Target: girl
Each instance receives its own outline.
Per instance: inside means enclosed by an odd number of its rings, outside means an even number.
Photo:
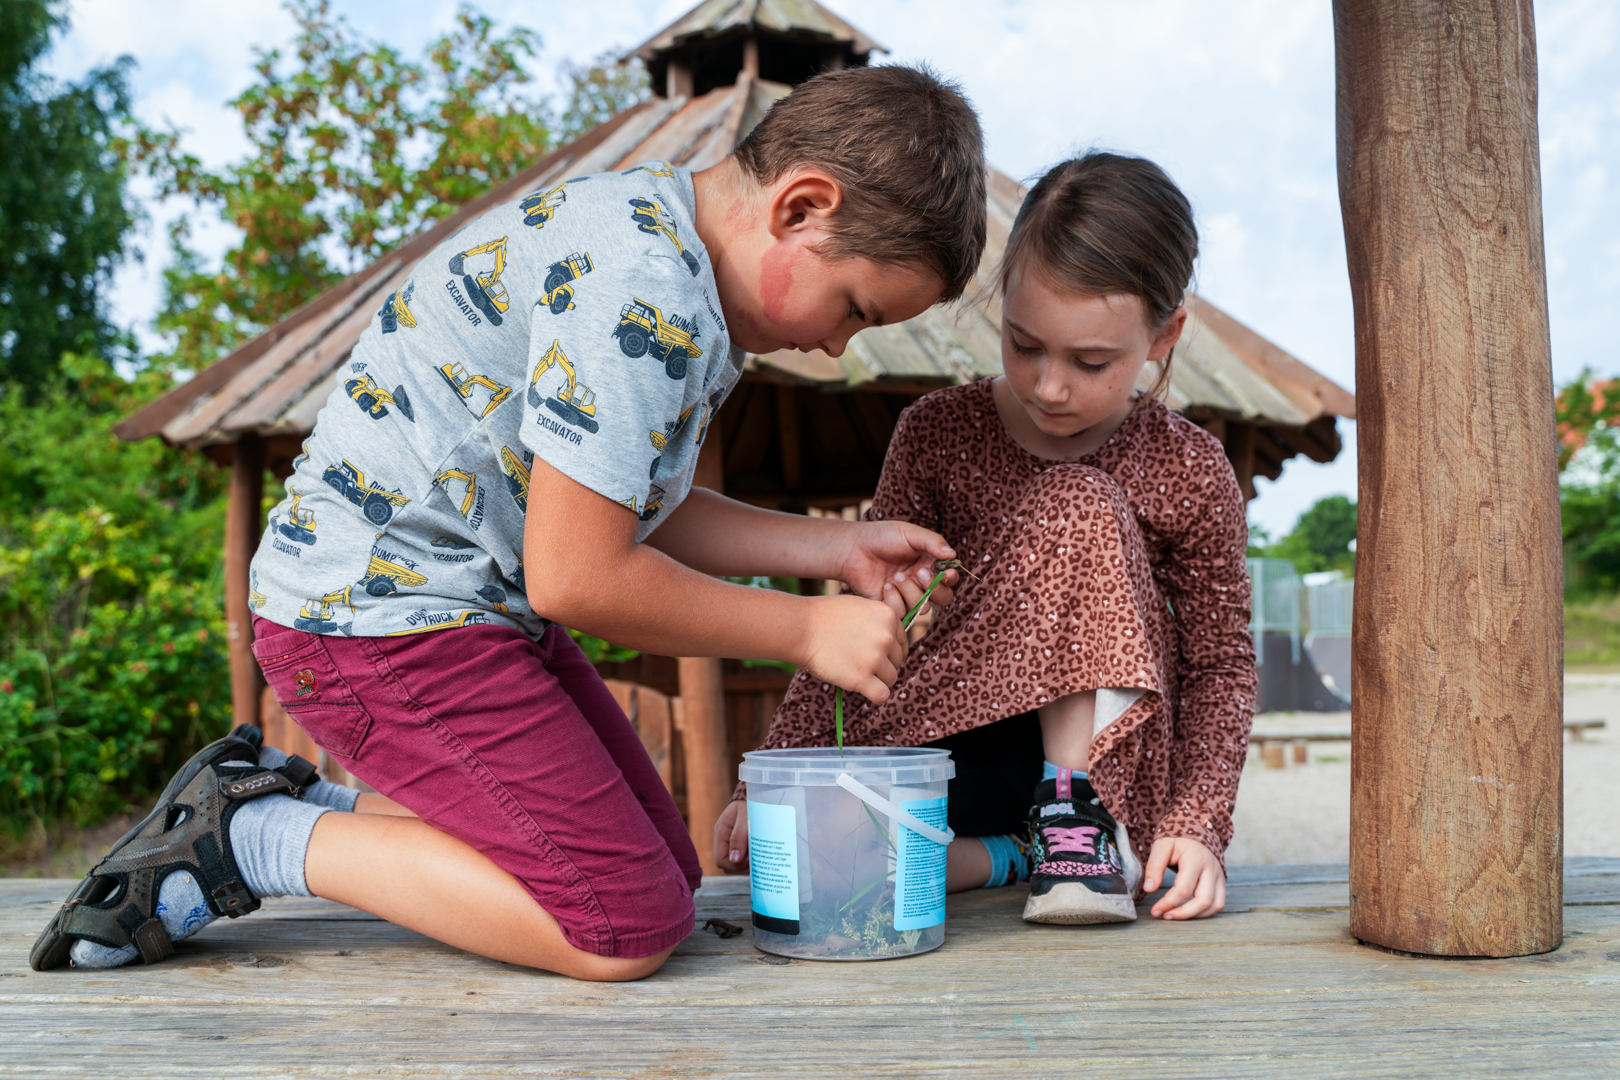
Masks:
[[[1137,388],[1145,364],[1158,364],[1158,391],[1187,317],[1183,302],[1198,246],[1188,200],[1160,168],[1142,159],[1094,152],[1055,167],[1033,187],[1015,221],[1001,266],[1003,376],[936,392],[911,405],[897,425],[870,515],[873,520],[905,520],[941,533],[971,573],[910,654],[888,700],[846,702],[847,740],[860,744],[950,748],[958,772],[950,787],[949,889],[1031,882],[1025,919],[1062,924],[1134,920],[1136,894],[1155,890],[1171,866],[1177,881],[1151,912],[1166,919],[1207,918],[1225,905],[1224,853],[1256,695],[1243,498],[1218,440]],[[834,687],[801,671],[774,719],[766,747],[831,744]],[[729,870],[746,863],[746,814],[732,802],[716,827],[716,859]],[[896,580],[908,607],[922,594],[914,580]],[[1132,842],[1150,848],[1144,875]]]

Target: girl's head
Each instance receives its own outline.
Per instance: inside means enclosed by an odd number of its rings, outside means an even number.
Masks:
[[[1095,152],[1054,167],[1035,184],[1020,209],[1003,256],[999,283],[1004,296],[1003,361],[1009,387],[1040,430],[1050,436],[1075,435],[1129,410],[1132,393],[1147,361],[1161,365],[1155,392],[1168,381],[1169,355],[1185,322],[1184,298],[1197,253],[1197,232],[1188,200],[1162,169],[1145,159]]]

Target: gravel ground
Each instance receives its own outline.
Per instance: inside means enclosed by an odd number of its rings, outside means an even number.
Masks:
[[[1350,744],[1346,742],[1310,743],[1311,763],[1278,770],[1266,768],[1252,749],[1242,780],[1234,817],[1235,836],[1227,855],[1230,865],[1348,861],[1349,842]],[[1565,716],[1569,719],[1603,718],[1609,723],[1604,730],[1586,733],[1580,743],[1565,735],[1565,852],[1567,856],[1620,856],[1620,734],[1620,675],[1569,675],[1565,684]],[[1277,731],[1343,727],[1350,725],[1350,713],[1265,714],[1256,718],[1256,728]]]

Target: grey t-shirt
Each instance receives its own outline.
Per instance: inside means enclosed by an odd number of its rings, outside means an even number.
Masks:
[[[252,564],[252,606],[271,622],[324,634],[390,636],[502,621],[537,636],[547,625],[527,604],[524,576],[547,568],[522,565],[524,521],[534,456],[636,514],[640,541],[685,499],[711,418],[740,376],[743,354],[729,342],[709,259],[697,236],[691,172],[653,161],[626,172],[577,178],[492,210],[434,250],[384,303],[355,347],[287,482],[288,496],[273,512]]]

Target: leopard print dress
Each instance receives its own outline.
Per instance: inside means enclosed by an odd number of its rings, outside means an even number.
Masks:
[[[1103,447],[1071,463],[1040,459],[1015,444],[1000,421],[988,379],[928,394],[905,411],[895,429],[869,519],[903,519],[940,532],[973,572],[911,650],[888,701],[878,706],[855,694],[846,695],[846,742],[857,745],[918,745],[1017,715],[1072,693],[1108,686],[1144,690],[1132,706],[1096,734],[1092,747],[1091,780],[1106,808],[1127,826],[1141,854],[1159,837],[1193,837],[1221,858],[1232,835],[1231,817],[1257,694],[1256,652],[1248,628],[1250,609],[1244,500],[1218,440],[1154,399],[1144,399]],[[772,721],[765,747],[829,746],[833,743],[833,687],[801,670]]]

